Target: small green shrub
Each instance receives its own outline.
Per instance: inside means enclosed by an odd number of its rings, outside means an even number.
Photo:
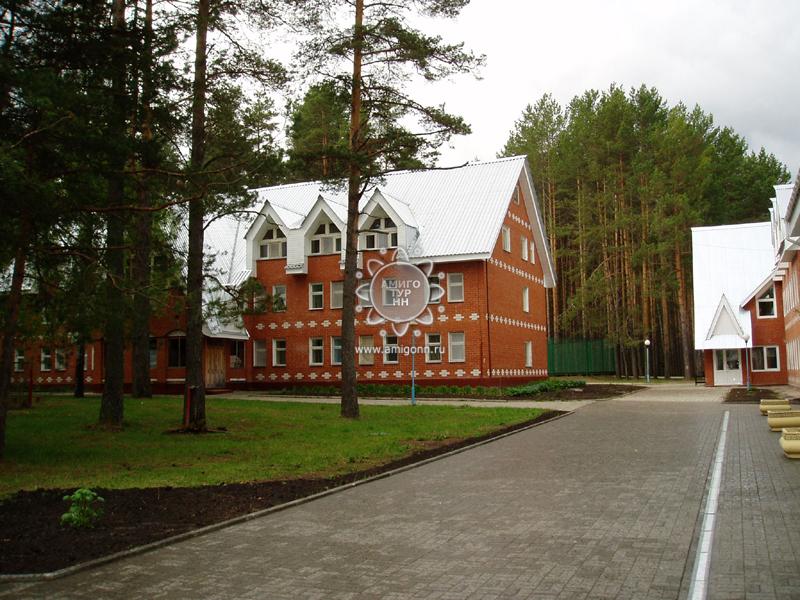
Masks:
[[[533,395],[570,388],[581,388],[585,386],[587,382],[580,380],[544,380],[544,381],[526,384],[504,389],[504,395],[513,397],[518,396],[524,396]]]
[[[96,505],[104,502],[104,499],[96,494],[93,490],[85,488],[81,488],[76,490],[73,494],[64,496],[63,500],[71,503],[68,511],[61,516],[61,525],[69,525],[76,528],[84,528],[93,527],[97,520],[102,516],[103,512],[102,508]]]

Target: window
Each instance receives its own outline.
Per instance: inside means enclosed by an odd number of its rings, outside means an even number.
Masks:
[[[364,236],[364,248],[369,250],[385,246],[390,248],[398,246],[398,236],[396,224],[388,217],[378,217],[373,220],[368,232]]]
[[[777,316],[776,312],[776,308],[774,286],[757,299],[757,313],[758,318],[774,318]]]
[[[245,353],[245,344],[244,340],[233,340],[230,345],[229,367],[235,369],[244,367]],[[264,354],[266,350],[264,347]]]
[[[448,360],[452,363],[465,362],[465,334],[462,332],[453,332],[448,334]]]
[[[22,372],[24,368],[25,357],[24,350],[16,349],[14,359],[14,372]]]
[[[317,338],[309,338],[309,365],[316,366],[321,366],[324,362],[324,342],[323,338],[319,337]]]
[[[47,348],[41,348],[40,353],[40,371],[50,371],[52,368],[52,359],[51,350]]]
[[[274,367],[282,366],[286,366],[286,339],[274,339],[272,342],[272,363]]]
[[[531,241],[530,244],[530,262],[533,264],[537,263],[536,262],[536,256],[535,245],[533,241]]]
[[[262,368],[267,366],[266,355],[266,340],[253,340],[253,367],[257,367]]]
[[[398,336],[386,336],[384,339],[384,356],[383,360],[384,364],[397,364],[399,361],[399,355]]]
[[[54,350],[55,364],[55,369],[58,371],[66,371],[66,355],[63,349],[59,349]]]
[[[428,277],[429,286],[431,289],[431,295],[428,303],[435,304],[439,304],[441,301],[441,296],[434,299],[433,292],[434,286],[440,285],[440,279],[437,274],[433,276]]]
[[[518,183],[515,187],[513,195],[513,203],[519,205],[520,203],[521,193],[520,186]]]
[[[311,283],[309,286],[309,309],[314,310],[324,309],[324,283]]]
[[[94,370],[95,367],[94,363],[95,353],[95,349],[92,345],[91,349],[86,348],[84,354],[84,370]]]
[[[359,305],[363,307],[372,307],[371,299],[367,298],[363,298],[359,295],[358,300]],[[371,284],[371,280],[367,279],[368,280],[361,280],[357,287],[366,286],[368,289]]]
[[[185,336],[174,336],[169,338],[168,343],[168,367],[173,368],[182,368],[186,366],[186,355]]]
[[[331,339],[331,365],[341,365],[342,361],[342,338],[338,336],[332,336]]]
[[[505,252],[511,252],[511,248],[510,231],[509,227],[503,225],[502,230],[502,247]]]
[[[464,290],[463,273],[447,273],[447,292],[448,302],[464,302]]]
[[[390,307],[395,305],[395,297],[398,292],[397,285],[397,280],[392,278],[387,278],[382,281],[381,289],[382,307]]]
[[[152,369],[157,368],[158,364],[158,342],[156,338],[149,338],[149,367]]]
[[[273,312],[285,312],[287,309],[287,289],[286,285],[274,285],[272,288],[272,302]]]
[[[441,362],[441,338],[440,334],[426,334],[426,362],[431,363],[436,363]]]
[[[528,261],[529,251],[529,243],[526,237],[522,236],[521,239],[521,246],[522,258],[524,261]]]
[[[315,231],[310,244],[310,254],[315,255],[322,255],[333,254],[337,252],[341,252],[342,244],[341,232],[334,224],[329,222],[320,224]]]
[[[284,233],[278,227],[274,227],[267,230],[263,239],[260,245],[259,257],[263,259],[272,259],[285,258],[287,253],[287,245]]]
[[[374,365],[374,350],[373,336],[369,335],[361,335],[359,338],[359,348],[358,361],[359,365]]]
[[[526,341],[524,344],[525,366],[527,368],[533,368],[533,341]]]
[[[330,304],[331,308],[338,309],[343,308],[343,281],[336,281],[331,283],[331,292]]]
[[[766,347],[753,347],[751,351],[752,371],[776,371],[780,369],[778,354],[778,347],[774,346],[768,346]]]
[[[529,287],[524,287],[522,293],[522,303],[523,311],[527,313],[530,312],[529,291]]]

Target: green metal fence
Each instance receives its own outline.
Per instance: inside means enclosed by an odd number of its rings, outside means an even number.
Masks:
[[[550,376],[567,375],[615,374],[616,356],[614,346],[603,340],[558,340],[548,339],[548,368]]]

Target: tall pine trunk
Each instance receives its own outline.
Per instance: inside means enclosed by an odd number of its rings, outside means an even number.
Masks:
[[[150,177],[148,169],[155,167],[152,125],[153,66],[152,62],[153,22],[152,0],[146,0],[145,10],[142,82],[142,106],[141,133],[143,144],[142,164],[145,171],[139,184],[137,205],[144,210],[138,212],[134,221],[134,233],[135,247],[132,268],[132,276],[134,289],[132,334],[133,356],[133,369],[132,392],[134,397],[152,397],[152,388],[150,378],[150,331],[149,327],[151,314],[150,290],[152,243],[152,213],[149,209],[151,204]]]
[[[691,378],[693,375],[693,357],[690,345],[689,319],[687,314],[686,287],[684,279],[684,270],[680,242],[676,240],[674,251],[674,256],[675,272],[678,284],[678,312],[681,342],[683,364],[684,378]]]
[[[196,197],[189,203],[189,219],[187,273],[187,295],[186,302],[187,320],[186,343],[186,382],[192,396],[188,425],[190,429],[201,430],[206,429],[205,386],[203,368],[203,319],[202,312],[204,228],[206,184],[203,174],[205,157],[205,118],[207,86],[206,76],[207,66],[206,54],[209,19],[209,0],[198,0],[196,26],[195,68],[193,86],[190,171],[194,180]]]
[[[345,247],[345,274],[343,290],[342,337],[342,391],[340,412],[342,417],[354,419],[359,417],[359,408],[357,392],[355,353],[355,292],[356,284],[358,225],[358,205],[362,190],[362,173],[356,155],[361,149],[361,116],[362,100],[361,80],[364,0],[355,0],[355,14],[353,60],[353,74],[351,94],[350,152],[348,186],[348,205]]]
[[[125,137],[126,107],[126,68],[125,55],[126,33],[124,0],[112,0],[112,52],[114,57],[112,79],[112,107],[109,122],[110,135],[120,141],[120,147],[114,149],[116,153],[110,162],[110,172],[108,178],[108,199],[110,210],[107,217],[106,261],[104,351],[105,377],[99,417],[100,423],[117,429],[122,426],[124,407],[123,397],[124,385],[124,315],[125,303],[123,286],[125,255],[125,216],[122,210],[113,210],[124,203],[124,167],[127,158],[122,151],[122,141]]]
[[[4,306],[4,316],[2,334],[2,346],[0,346],[0,459],[4,456],[5,444],[6,421],[9,403],[10,386],[15,354],[14,344],[16,336],[20,309],[22,298],[22,291],[27,261],[27,253],[30,236],[30,224],[27,218],[22,224],[15,254],[11,285]]]

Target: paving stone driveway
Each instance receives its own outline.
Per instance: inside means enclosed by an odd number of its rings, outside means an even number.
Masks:
[[[56,581],[4,589],[17,597],[256,598],[260,599],[363,598],[399,599],[532,598],[677,598],[685,595],[692,570],[693,546],[706,480],[724,409],[731,409],[731,424],[717,539],[712,560],[711,598],[799,598],[800,548],[787,533],[800,534],[800,465],[783,459],[774,434],[769,434],[754,405],[732,407],[714,402],[652,402],[631,400],[593,403],[570,416],[434,463],[221,531]],[[771,546],[770,535],[778,535],[780,547]]]

